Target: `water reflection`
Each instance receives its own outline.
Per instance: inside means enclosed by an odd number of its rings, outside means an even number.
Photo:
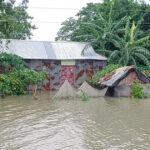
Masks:
[[[118,150],[122,149],[125,150],[134,149],[149,150],[150,144],[150,116],[149,118],[150,110],[150,100],[133,100],[125,98],[126,99],[117,99],[115,98],[111,99],[107,97],[105,98],[91,99],[88,101],[84,102],[80,100],[51,100],[50,97],[52,97],[53,93],[52,94],[48,93],[42,93],[38,96],[40,100],[32,100],[32,95],[30,96],[9,97],[4,100],[0,100],[0,150],[70,150],[98,150],[102,149],[107,150]]]

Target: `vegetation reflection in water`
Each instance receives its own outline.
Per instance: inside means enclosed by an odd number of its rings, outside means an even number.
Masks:
[[[33,150],[52,150],[59,149],[63,150],[70,149],[76,150],[77,149],[85,150],[114,149],[118,150],[123,149],[141,149],[148,150],[150,146],[150,116],[149,118],[150,110],[150,99],[138,100],[134,99],[134,100],[126,98],[122,99],[111,98],[107,97],[105,98],[91,99],[85,102],[80,99],[66,100],[52,100],[51,97],[55,94],[47,92],[48,93],[42,93],[38,95],[39,99],[37,100],[33,100],[31,95],[8,97],[4,100],[0,100],[0,116],[1,120],[0,127],[0,150],[24,150],[28,149]]]

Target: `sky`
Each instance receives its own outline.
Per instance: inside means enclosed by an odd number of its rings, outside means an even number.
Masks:
[[[57,34],[61,26],[61,23],[67,19],[67,18],[75,16],[75,15],[82,7],[86,6],[86,3],[92,2],[94,3],[102,1],[100,0],[29,0],[29,2],[28,7],[29,7],[28,11],[29,15],[34,17],[33,22],[36,26],[38,29],[32,31],[32,32],[34,35],[32,37],[33,40],[46,41],[54,41]],[[49,9],[51,8],[73,8],[71,9]],[[46,9],[41,9],[44,8]],[[54,23],[51,23],[52,22]]]
[[[29,0],[28,8],[28,12],[30,16],[34,17],[33,21],[33,25],[34,23],[38,29],[32,31],[33,34],[32,39],[32,40],[45,41],[54,41],[57,34],[61,26],[61,23],[67,19],[67,18],[75,16],[75,15],[82,7],[86,6],[87,3],[91,2],[95,3],[102,2],[102,0]],[[59,8],[72,8],[70,9],[58,9]],[[145,0],[148,2],[150,2],[150,0]],[[56,7],[57,9],[55,9]]]

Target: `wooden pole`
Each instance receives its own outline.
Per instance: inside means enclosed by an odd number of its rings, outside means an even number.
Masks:
[[[33,86],[33,99],[37,100],[39,98],[36,97],[37,89],[37,84]]]

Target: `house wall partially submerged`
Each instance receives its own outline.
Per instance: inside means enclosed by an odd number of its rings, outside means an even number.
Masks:
[[[43,67],[46,67],[46,72],[47,70],[48,75],[46,78],[46,79],[43,84],[43,88],[47,90],[58,90],[60,87],[64,82],[67,78],[71,85],[75,86],[73,87],[78,87],[86,80],[91,79],[94,74],[98,71],[102,70],[106,65],[106,61],[92,60],[76,60],[72,61],[50,60],[25,60],[26,63],[28,68],[34,69],[36,71],[41,71]]]
[[[106,92],[105,96],[120,97],[129,97],[131,94],[131,86],[125,85],[119,85],[115,87],[108,87],[108,88]]]

